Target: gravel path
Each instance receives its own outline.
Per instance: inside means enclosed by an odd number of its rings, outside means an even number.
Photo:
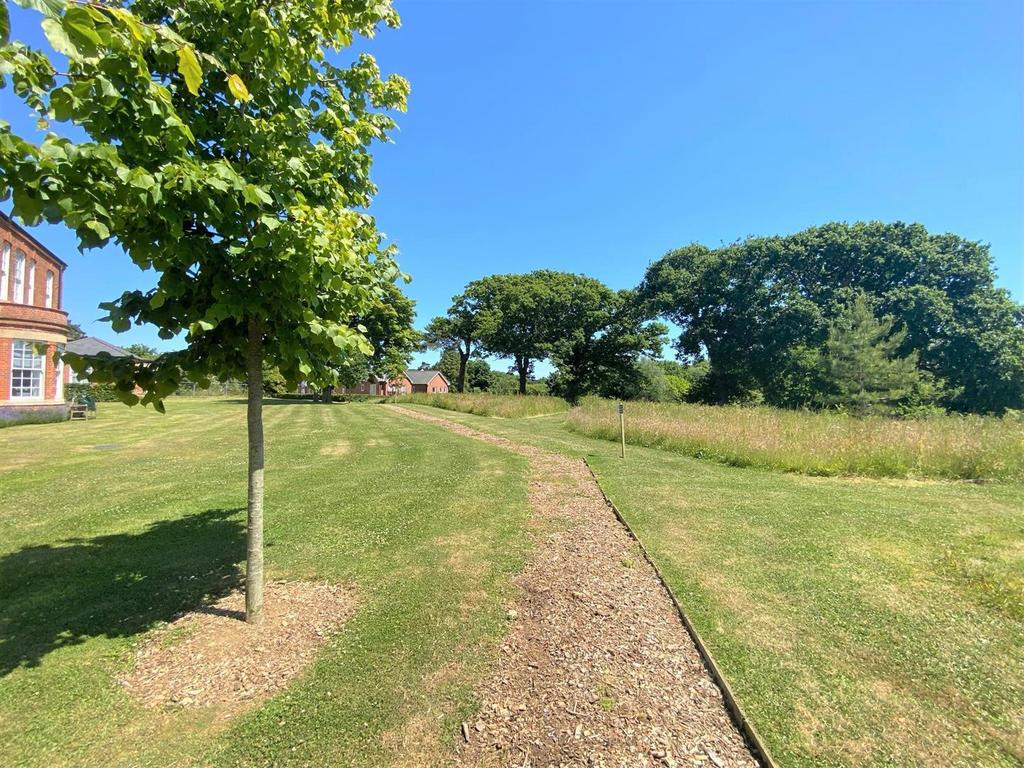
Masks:
[[[714,684],[659,579],[605,500],[584,462],[477,431],[452,421],[393,405],[396,411],[482,441],[502,446],[530,458],[531,474],[529,494],[536,543],[530,561],[516,580],[524,595],[509,615],[512,621],[496,667],[476,691],[483,705],[476,721],[465,725],[458,760],[461,766],[757,766],[726,710],[719,688]]]

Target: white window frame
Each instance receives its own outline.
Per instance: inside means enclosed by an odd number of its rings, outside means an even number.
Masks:
[[[10,396],[12,400],[19,399],[40,400],[44,398],[45,392],[45,353],[41,354],[36,349],[38,342],[22,340],[13,340],[11,358],[10,389]],[[23,383],[25,379],[25,372],[28,372],[28,385],[21,383],[16,387],[16,377]],[[29,366],[25,366],[27,354]]]
[[[0,300],[5,302],[9,300],[9,281],[10,259],[11,245],[5,241],[0,248]]]
[[[55,281],[55,273],[51,270],[47,270],[45,278],[45,308],[53,308],[54,289]]]
[[[16,248],[14,262],[13,299],[14,303],[24,303],[24,294],[25,272],[27,257],[24,251]]]
[[[37,270],[37,263],[35,259],[31,259],[28,263],[28,274],[26,284],[25,305],[33,305],[35,300],[35,278]]]

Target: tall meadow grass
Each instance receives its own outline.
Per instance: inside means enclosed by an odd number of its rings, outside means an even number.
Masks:
[[[417,393],[398,397],[396,402],[426,405],[438,408],[469,413],[483,416],[507,418],[520,418],[558,413],[568,411],[568,404],[563,400],[555,397],[531,395],[522,396],[514,395],[498,395],[483,393],[474,393],[458,394],[454,393],[440,394]]]
[[[1024,422],[1019,420],[953,415],[920,421],[877,418],[858,419],[834,413],[815,413],[756,407],[685,405],[636,402],[626,404],[626,439],[629,444],[660,448],[733,465],[823,475],[860,475],[869,477],[1024,480]],[[587,436],[618,441],[619,424],[614,402],[591,398],[570,412],[566,423],[571,430]]]

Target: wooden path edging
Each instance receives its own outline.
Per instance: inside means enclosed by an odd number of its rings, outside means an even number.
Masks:
[[[643,543],[605,492],[589,461],[584,457],[584,462],[607,505],[611,508],[616,518],[636,544],[670,598],[678,614],[695,645],[709,673],[721,691],[727,710],[755,756],[765,768],[780,768],[757,730],[744,711],[709,650]]]

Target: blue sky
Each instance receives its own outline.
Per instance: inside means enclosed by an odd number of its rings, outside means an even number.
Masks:
[[[383,32],[367,46],[385,69],[406,75],[414,91],[394,144],[378,148],[374,176],[381,190],[371,212],[401,251],[401,264],[415,279],[406,290],[417,301],[420,325],[443,310],[467,281],[489,274],[546,267],[590,274],[619,289],[637,284],[647,264],[671,248],[695,241],[713,245],[754,234],[788,233],[830,220],[897,219],[991,243],[1001,284],[1024,302],[1024,2],[749,2],[513,2],[398,0],[403,29]],[[98,321],[97,302],[153,282],[114,248],[79,255],[68,232],[44,224],[34,234],[69,262],[64,306],[87,331],[124,345],[136,341],[162,346],[152,329],[137,328],[118,336]],[[9,91],[0,91],[0,113],[24,132],[33,122]],[[16,38],[40,41],[35,16],[18,10],[12,19]]]

